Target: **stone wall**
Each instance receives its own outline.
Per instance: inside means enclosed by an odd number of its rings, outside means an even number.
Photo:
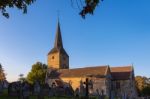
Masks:
[[[60,61],[61,69],[69,69],[69,57],[63,54],[60,54]]]
[[[61,78],[64,82],[69,83],[70,83],[74,91],[75,90],[77,90],[75,89],[80,87],[80,85],[81,80],[84,81],[85,81],[86,78],[84,77],[69,77],[67,78]]]
[[[48,55],[48,60],[47,61],[49,69],[50,67],[58,69],[69,69],[69,57],[65,55],[61,54],[58,52],[56,53],[55,53]]]
[[[116,80],[118,81],[113,81],[113,87],[116,87],[114,88],[115,96],[122,98],[120,99],[127,99],[125,98],[132,99],[136,99],[137,95],[135,91],[135,88],[134,81],[130,80]]]
[[[98,95],[98,93],[101,94],[103,93],[104,95],[109,96],[109,91],[110,91],[109,87],[110,83],[106,78],[92,78],[94,77],[90,78],[89,76],[88,80],[89,79],[89,94],[94,95]],[[83,84],[84,83],[86,79],[86,77],[69,77],[71,78],[67,77],[69,78],[60,78],[64,81],[62,82],[70,83],[74,91],[75,90],[78,88],[80,89],[81,82],[81,80]],[[93,83],[90,84],[91,81]]]
[[[60,64],[59,60],[60,62],[59,53],[54,53],[49,55],[48,56],[48,60],[47,61],[49,69],[50,67],[55,68],[59,68]]]

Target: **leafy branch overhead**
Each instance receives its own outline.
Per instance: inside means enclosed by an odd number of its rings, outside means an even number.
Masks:
[[[95,9],[101,1],[104,1],[102,0],[85,0],[85,6],[83,6],[83,8],[79,14],[83,17],[81,18],[85,18],[85,17],[88,13],[93,15],[93,13]]]
[[[7,8],[17,8],[23,11],[23,13],[27,13],[27,6],[31,4],[35,1],[37,0],[0,0],[0,10],[3,16],[6,16],[4,17],[9,18],[9,14],[6,9]]]
[[[7,18],[9,18],[9,13],[7,12],[7,8],[18,8],[18,9],[23,11],[23,13],[27,13],[27,7],[36,1],[37,0],[0,0],[0,8],[1,14]],[[81,7],[80,11],[79,15],[80,14],[82,18],[86,18],[84,17],[88,14],[93,14],[94,11],[98,4],[102,1],[104,0],[71,0],[71,2],[75,4],[79,7],[79,6]],[[79,3],[80,1],[80,5]]]

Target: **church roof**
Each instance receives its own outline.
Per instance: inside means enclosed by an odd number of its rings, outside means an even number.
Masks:
[[[68,55],[63,47],[62,36],[61,35],[60,24],[58,20],[58,22],[56,32],[55,40],[54,47],[51,51],[50,49],[50,53],[49,51],[48,55],[54,53],[59,52],[68,56]]]
[[[48,54],[48,55],[54,53],[59,52],[68,56],[68,55],[64,48],[61,48],[59,49],[55,47],[52,49],[51,49],[49,53]]]
[[[94,76],[98,76],[102,77],[106,76],[107,70],[108,70],[108,66],[98,66],[96,67],[88,67],[82,68],[68,69],[61,69],[60,72],[60,77],[79,77]]]
[[[111,72],[131,72],[133,67],[131,66],[122,66],[118,67],[110,67]]]
[[[133,67],[131,66],[124,66],[122,67],[110,67],[111,73],[113,80],[126,80],[130,79],[133,69]]]
[[[62,36],[61,35],[60,24],[58,20],[56,33],[55,40],[54,47],[59,48],[63,48]]]

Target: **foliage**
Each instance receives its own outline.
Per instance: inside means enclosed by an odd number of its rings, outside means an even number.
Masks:
[[[4,81],[6,79],[5,75],[7,74],[5,74],[1,64],[0,65],[0,81]]]
[[[92,16],[95,9],[101,1],[104,1],[102,0],[85,0],[85,6],[83,6],[83,8],[79,14],[83,17],[81,18],[85,18],[85,15],[90,14],[92,14]]]
[[[25,79],[24,74],[20,74],[19,77],[19,79],[18,80],[22,82],[25,82],[26,81],[26,77]]]
[[[35,0],[0,0],[0,10],[3,16],[7,17],[8,19],[9,17],[9,15],[7,11],[5,10],[8,8],[17,8],[23,11],[23,13],[27,13],[27,6],[33,3]]]
[[[36,81],[38,81],[42,84],[44,84],[46,75],[47,65],[40,63],[42,62],[38,62],[34,64],[33,63],[31,71],[28,73],[27,77],[27,81],[31,84],[32,84]]]
[[[145,96],[150,95],[150,78],[140,76],[136,76],[135,79],[136,83],[136,87],[140,96]]]
[[[3,16],[6,16],[4,17],[9,18],[9,14],[6,9],[9,8],[16,8],[23,11],[23,13],[27,13],[27,7],[36,1],[37,0],[0,0],[0,10]],[[79,14],[83,17],[81,18],[86,18],[84,17],[88,14],[93,14],[93,13],[95,9],[101,1],[104,1],[102,0],[83,0],[84,2],[83,4],[82,0],[71,0],[72,2],[75,1],[78,6],[79,6],[78,2],[80,2],[82,7],[80,10],[81,10]]]
[[[145,86],[147,87],[144,87],[142,91],[142,95],[147,96],[149,96],[150,94],[150,86]]]

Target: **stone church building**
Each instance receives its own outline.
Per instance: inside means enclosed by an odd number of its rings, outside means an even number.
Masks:
[[[69,66],[69,56],[65,50],[63,46],[60,25],[58,21],[56,32],[56,34],[54,46],[49,52],[47,57],[48,57],[47,61],[49,70],[48,71],[49,74],[51,74],[51,77],[47,76],[46,81],[50,86],[53,86],[54,83],[56,87],[57,86],[65,87],[68,85],[70,85],[74,91],[78,89],[80,92],[80,94],[83,94],[84,92],[82,87],[84,87],[84,84],[87,78],[88,78],[88,82],[89,92],[90,95],[94,95],[103,94],[111,99],[114,99],[114,97],[119,97],[119,99],[136,99],[137,95],[135,85],[134,74],[134,70],[133,66],[126,66],[116,67],[112,67],[108,65],[102,66],[93,66],[89,67],[79,68],[70,69]],[[57,74],[56,72],[54,73],[51,71],[57,71]]]

